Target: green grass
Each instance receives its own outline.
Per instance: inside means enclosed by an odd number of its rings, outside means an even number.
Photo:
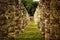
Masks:
[[[20,33],[16,38],[16,40],[43,40],[43,36],[39,30],[37,26],[38,25],[35,25],[34,21],[32,21],[28,23],[28,26],[27,24],[24,30],[24,32]]]

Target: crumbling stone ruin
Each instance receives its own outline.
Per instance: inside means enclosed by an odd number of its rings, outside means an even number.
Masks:
[[[34,18],[35,22],[38,26],[38,27],[40,30],[44,35],[45,36],[45,40],[60,40],[59,36],[60,38],[60,0],[40,0],[39,4],[34,15]],[[37,22],[37,20],[38,20],[38,21]]]
[[[28,21],[29,23],[29,16],[27,11],[21,2],[21,0],[0,0],[0,40],[15,40],[15,36],[24,30],[24,28],[27,23]]]

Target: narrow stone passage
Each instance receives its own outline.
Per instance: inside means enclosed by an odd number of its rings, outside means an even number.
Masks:
[[[16,40],[43,40],[43,36],[39,30],[37,26],[38,25],[35,25],[34,21],[30,21],[26,26],[24,30],[24,32],[20,33],[16,38]]]

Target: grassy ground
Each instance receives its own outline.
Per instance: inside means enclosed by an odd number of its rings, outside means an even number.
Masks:
[[[21,34],[17,36],[16,39],[17,40],[43,40],[43,36],[39,30],[37,26],[38,25],[34,25],[36,24],[32,21],[28,23],[28,26],[27,24],[24,30],[24,32],[20,33]]]

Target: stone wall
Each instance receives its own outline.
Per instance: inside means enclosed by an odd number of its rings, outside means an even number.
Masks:
[[[38,25],[38,27],[40,30],[45,36],[45,40],[60,40],[59,36],[60,38],[60,33],[59,35],[60,31],[60,26],[59,28],[60,24],[60,0],[41,0],[39,3],[39,4],[36,11],[34,15],[36,15],[34,17],[36,18],[34,19],[36,24]],[[39,15],[39,16],[38,17],[38,15]]]
[[[25,26],[29,20],[29,16],[27,11],[21,2],[18,1],[20,0],[0,0],[0,40],[15,40],[16,35],[23,31]]]
[[[51,0],[50,7],[51,7],[50,10],[51,14],[50,12],[50,39],[48,40],[60,40],[59,36],[60,38],[60,0]]]

